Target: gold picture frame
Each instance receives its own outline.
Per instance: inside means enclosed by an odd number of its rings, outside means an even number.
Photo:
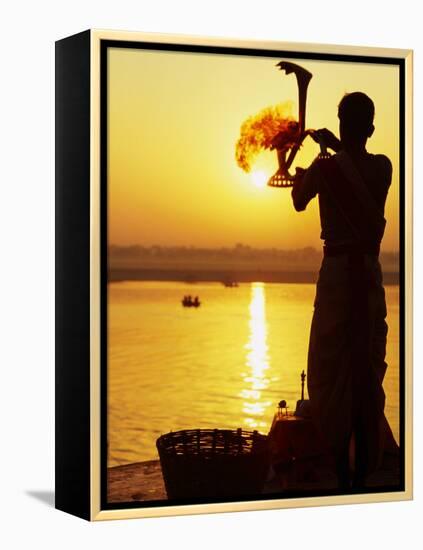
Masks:
[[[103,30],[90,30],[56,42],[56,323],[56,508],[92,521],[116,519],[329,505],[406,500],[412,499],[413,476],[412,467],[413,440],[412,393],[412,155],[412,50],[228,39]],[[400,383],[401,481],[396,490],[335,494],[280,496],[262,495],[256,498],[204,502],[148,503],[134,501],[124,506],[107,502],[107,421],[108,410],[105,401],[104,341],[107,330],[107,262],[107,209],[102,198],[107,151],[104,126],[108,80],[104,70],[108,48],[142,48],[143,44],[150,52],[159,51],[206,53],[213,55],[278,57],[292,61],[310,59],[355,64],[394,64],[399,70],[400,134],[399,154],[400,218],[399,224],[401,309],[400,328]]]

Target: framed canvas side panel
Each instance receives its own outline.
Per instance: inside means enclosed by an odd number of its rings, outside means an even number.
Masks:
[[[404,177],[405,181],[404,214],[404,305],[405,309],[404,324],[404,336],[403,340],[405,369],[404,380],[405,387],[403,412],[405,425],[405,455],[404,459],[405,485],[405,490],[411,500],[413,496],[413,96],[413,51],[409,51],[405,57],[404,92]]]
[[[55,435],[55,451],[56,467],[55,476],[56,508],[85,519],[90,519],[90,256],[90,32],[87,31],[56,42],[55,80],[56,154],[56,190],[55,206],[56,218],[56,336],[55,399],[56,416]]]

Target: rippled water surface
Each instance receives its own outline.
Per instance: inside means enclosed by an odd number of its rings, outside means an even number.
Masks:
[[[291,409],[295,409],[296,400],[300,398],[300,372],[306,368],[308,340],[315,289],[314,285],[252,283],[229,289],[218,283],[189,284],[173,282],[123,282],[109,284],[108,428],[109,466],[157,458],[155,441],[161,434],[186,428],[232,428],[257,429],[264,433],[268,432],[278,401],[286,399]],[[398,352],[399,346],[398,287],[389,285],[386,289],[389,329],[387,355],[388,369],[384,384],[387,399],[386,415],[398,441],[399,402]],[[198,295],[202,303],[199,308],[183,308],[180,301],[185,294]]]

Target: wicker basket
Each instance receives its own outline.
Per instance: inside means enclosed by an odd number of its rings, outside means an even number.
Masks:
[[[156,442],[168,499],[177,499],[252,496],[258,494],[262,491],[268,470],[270,458],[267,436],[254,432],[238,430],[198,429],[173,432],[163,435]]]

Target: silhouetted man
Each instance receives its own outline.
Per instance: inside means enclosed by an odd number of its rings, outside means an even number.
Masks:
[[[364,485],[366,476],[378,466],[382,455],[386,420],[384,416],[385,397],[382,384],[386,369],[385,356],[387,331],[385,298],[378,255],[385,227],[384,208],[392,173],[391,163],[386,156],[369,154],[366,150],[366,142],[373,134],[374,105],[371,99],[360,91],[343,96],[338,108],[340,141],[327,129],[319,130],[314,136],[317,141],[322,141],[337,153],[329,158],[319,158],[295,181],[292,193],[294,206],[297,211],[304,210],[311,199],[318,194],[321,224],[321,237],[324,241],[324,256],[317,284],[308,355],[308,389],[313,417],[335,457],[339,487],[347,491],[350,486],[350,451],[353,451],[353,487],[359,488]]]

